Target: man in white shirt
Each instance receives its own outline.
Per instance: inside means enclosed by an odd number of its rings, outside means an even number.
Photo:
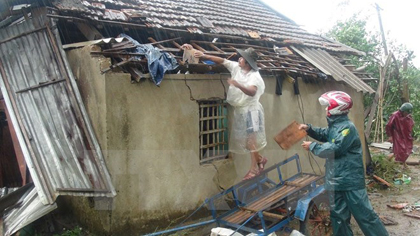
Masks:
[[[245,50],[237,49],[237,52],[240,56],[237,63],[217,56],[207,55],[195,49],[194,56],[203,60],[210,60],[218,64],[224,65],[230,72],[232,77],[227,80],[229,87],[226,101],[234,107],[234,120],[230,135],[231,143],[230,141],[231,151],[237,153],[250,153],[251,157],[251,166],[248,172],[243,179],[248,180],[260,174],[264,169],[267,159],[259,154],[259,151],[267,145],[266,140],[264,122],[264,111],[259,99],[264,92],[265,86],[263,79],[258,71],[258,67],[256,61],[258,56],[252,47]],[[192,49],[192,45],[185,44],[181,47],[184,49]]]

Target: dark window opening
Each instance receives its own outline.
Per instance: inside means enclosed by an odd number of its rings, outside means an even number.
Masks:
[[[14,144],[12,138],[11,131],[9,128],[8,121],[4,110],[0,110],[0,188],[5,188],[21,187],[23,183],[17,159],[14,148]]]
[[[222,159],[226,158],[228,154],[228,128],[227,111],[227,107],[226,103],[222,100],[208,100],[204,101],[199,101],[200,127],[200,162],[201,164],[215,160]]]

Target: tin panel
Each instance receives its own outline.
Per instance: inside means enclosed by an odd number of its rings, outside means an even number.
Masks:
[[[375,91],[368,85],[341,64],[333,57],[327,52],[321,49],[303,48],[298,48],[292,47],[294,51],[295,51],[316,67],[321,70],[324,74],[330,75],[337,81],[342,81],[355,89],[356,91],[366,93],[375,93]]]
[[[41,15],[23,23],[2,30],[0,38],[0,81],[1,89],[21,146],[26,161],[40,198],[44,204],[52,204],[58,195],[106,196],[111,197],[116,195],[113,187],[100,150],[75,83],[62,52],[61,45],[57,40],[49,26],[48,20]]]

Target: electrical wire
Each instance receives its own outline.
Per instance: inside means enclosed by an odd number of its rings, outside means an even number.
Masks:
[[[323,172],[320,167],[317,161],[310,151],[308,151],[307,154],[308,159],[313,173],[317,173],[316,172],[314,168],[311,160],[313,160],[316,164],[319,170],[319,173],[323,174]],[[299,93],[298,96],[297,94],[298,98],[297,100],[298,102],[298,107],[300,111],[303,124],[304,122],[305,124],[304,106],[302,97]],[[308,137],[306,136],[305,140],[308,141]]]

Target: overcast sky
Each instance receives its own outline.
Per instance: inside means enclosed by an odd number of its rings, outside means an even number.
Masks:
[[[345,20],[357,12],[368,18],[368,28],[379,31],[379,22],[377,12],[373,4],[376,3],[382,8],[381,15],[384,31],[388,33],[387,40],[394,40],[401,44],[405,45],[409,50],[413,50],[417,57],[414,62],[416,67],[420,69],[420,1],[414,0],[320,0],[261,0],[272,7],[298,24],[303,28],[312,33],[326,32],[339,20]]]

